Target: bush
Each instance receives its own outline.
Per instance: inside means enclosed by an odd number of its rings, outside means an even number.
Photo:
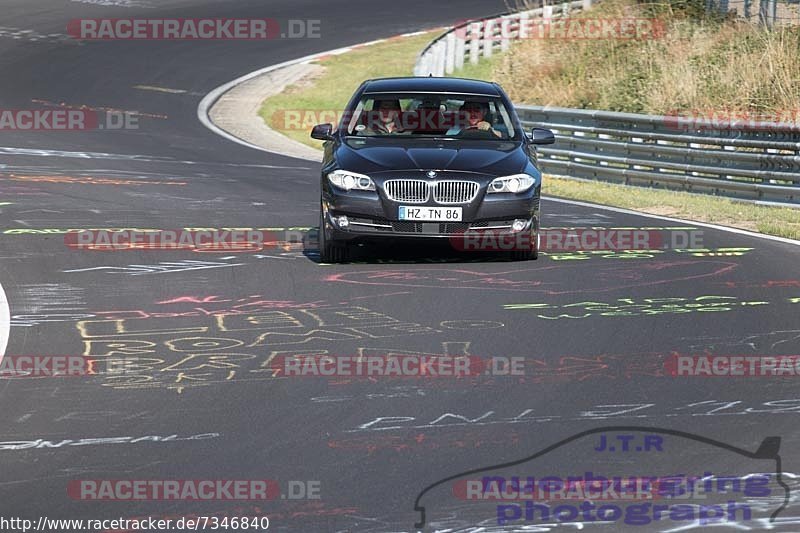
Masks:
[[[658,114],[692,110],[743,112],[800,110],[800,29],[786,28],[769,31],[752,24],[705,15],[704,0],[669,0],[660,4],[640,3],[630,0],[605,0],[590,11],[576,15],[581,18],[636,17],[656,17],[663,21],[666,32],[659,38],[646,40],[594,39],[533,39],[517,42],[509,51],[493,60],[490,77],[503,85],[515,102],[532,104]]]

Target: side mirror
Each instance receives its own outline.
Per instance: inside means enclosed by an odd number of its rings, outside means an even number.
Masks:
[[[529,138],[533,144],[538,145],[555,144],[555,137],[552,131],[547,129],[539,128],[532,128]]]
[[[331,140],[333,137],[332,133],[333,129],[333,125],[329,123],[319,124],[314,126],[310,135],[312,139],[323,140]]]

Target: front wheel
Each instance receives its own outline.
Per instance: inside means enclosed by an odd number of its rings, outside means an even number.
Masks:
[[[320,213],[318,236],[318,246],[320,257],[320,261],[324,263],[335,263],[348,261],[349,251],[345,245],[339,244],[335,241],[328,238],[324,214],[321,208]]]
[[[534,260],[538,259],[540,243],[540,236],[538,228],[538,223],[536,223],[532,229],[530,237],[531,249],[529,250],[517,250],[510,252],[511,260],[516,261],[521,261]]]

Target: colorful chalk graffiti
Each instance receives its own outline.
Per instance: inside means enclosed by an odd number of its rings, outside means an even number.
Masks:
[[[103,185],[186,185],[189,182],[181,181],[147,180],[137,180],[110,178],[100,178],[81,176],[32,175],[0,174],[0,180],[21,181],[21,182],[38,183],[44,182],[49,183],[76,184]]]
[[[359,305],[339,304],[320,305],[317,301],[304,304],[288,303],[278,311],[270,302],[253,300],[232,308],[237,313],[212,312],[202,307],[192,308],[189,316],[169,316],[175,313],[147,313],[139,311],[111,311],[94,313],[105,313],[105,320],[83,320],[76,323],[84,348],[83,354],[95,361],[94,368],[104,386],[120,389],[168,388],[179,393],[188,388],[237,381],[274,379],[279,371],[270,363],[278,356],[328,354],[328,349],[314,350],[314,346],[330,348],[331,343],[429,334],[441,331],[419,323],[404,321]],[[197,312],[205,316],[205,320],[197,321]]]
[[[759,306],[770,305],[770,301],[754,301],[742,300],[735,296],[719,295],[687,297],[647,298],[638,299],[622,298],[612,302],[592,301],[583,301],[559,305],[547,303],[514,303],[502,305],[504,310],[557,310],[552,313],[562,312],[562,314],[536,314],[538,318],[550,320],[565,319],[580,319],[594,316],[603,317],[625,317],[652,316],[666,314],[677,314],[731,311],[735,308],[750,308]]]
[[[615,290],[656,285],[719,276],[730,272],[737,268],[738,264],[709,260],[681,260],[677,261],[650,262],[634,266],[606,265],[593,269],[592,276],[580,275],[584,272],[580,265],[526,266],[498,272],[488,272],[475,270],[440,268],[436,269],[392,270],[387,269],[350,271],[327,275],[325,281],[361,285],[414,287],[453,290],[474,290],[532,292],[539,292],[550,295],[595,292],[607,292]]]
[[[793,398],[764,401],[751,407],[743,400],[707,400],[682,404],[676,406],[660,405],[656,403],[638,403],[591,405],[584,410],[573,412],[566,412],[560,407],[557,414],[547,414],[545,409],[526,408],[506,413],[500,413],[494,410],[478,411],[469,414],[448,412],[422,416],[405,412],[401,415],[394,414],[385,416],[379,416],[346,431],[346,433],[373,432],[384,432],[400,430],[413,431],[461,427],[468,428],[487,426],[573,421],[608,420],[629,418],[646,419],[651,418],[676,417],[731,416],[796,414],[800,413],[800,399]]]

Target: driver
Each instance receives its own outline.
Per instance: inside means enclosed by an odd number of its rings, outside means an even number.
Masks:
[[[499,138],[503,136],[501,133],[493,129],[490,123],[484,119],[489,113],[488,104],[475,101],[466,101],[459,109],[462,122],[466,119],[465,123],[459,124],[449,129],[447,133],[448,136],[472,132],[488,132]]]
[[[399,120],[402,109],[399,100],[393,99],[387,99],[385,100],[375,100],[373,104],[373,109],[370,113],[369,128],[372,133],[379,135],[388,135],[396,133],[404,133]]]

